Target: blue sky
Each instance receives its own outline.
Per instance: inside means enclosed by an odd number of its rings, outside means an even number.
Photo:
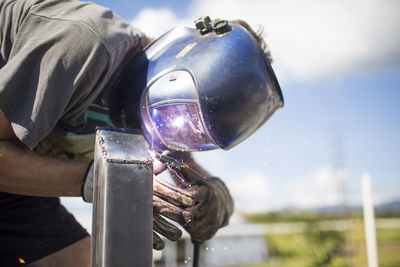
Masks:
[[[361,204],[360,178],[363,173],[371,174],[375,201],[377,203],[400,198],[400,119],[400,39],[398,31],[400,25],[399,2],[387,0],[352,1],[336,0],[322,2],[315,0],[294,1],[289,0],[277,1],[248,0],[244,1],[210,0],[175,1],[169,0],[157,1],[99,0],[94,2],[110,8],[122,17],[151,36],[157,36],[177,24],[192,25],[193,20],[202,15],[231,19],[238,18],[246,19],[255,29],[259,25],[263,26],[274,60],[273,66],[280,81],[286,104],[257,132],[246,141],[229,151],[199,152],[194,156],[214,174],[223,178],[230,188],[237,202],[236,209],[249,211],[270,210],[293,206],[306,208],[324,205],[334,205],[338,203],[337,177],[334,167],[335,162],[333,140],[339,138],[341,145],[341,156],[348,204]]]

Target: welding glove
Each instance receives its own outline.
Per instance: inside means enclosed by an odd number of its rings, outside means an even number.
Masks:
[[[177,241],[182,235],[182,231],[177,227],[162,217],[160,212],[156,211],[158,210],[154,208],[154,203],[158,203],[158,197],[153,193],[153,248],[157,250],[161,250],[165,247],[165,243],[157,233],[161,234],[168,239],[172,241]],[[159,180],[155,176],[166,169],[166,165],[158,160],[154,158],[153,165],[153,192],[157,190],[162,190],[160,189]],[[165,201],[165,205],[169,205],[167,201]]]
[[[202,242],[211,238],[219,228],[228,224],[229,218],[233,211],[233,200],[226,185],[217,177],[213,177],[205,179],[189,168],[180,168],[173,166],[168,168],[177,185],[174,185],[155,178],[153,188],[153,208],[155,213],[158,213],[182,225],[188,232],[194,242]]]

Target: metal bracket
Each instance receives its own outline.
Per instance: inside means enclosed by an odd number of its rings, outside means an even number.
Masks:
[[[96,132],[96,138],[94,164],[93,205],[91,267],[110,267],[152,266],[152,213],[153,173],[152,160],[149,154],[147,143],[142,135],[136,132],[124,129],[98,128]]]

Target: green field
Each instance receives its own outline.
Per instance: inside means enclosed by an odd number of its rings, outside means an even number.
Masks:
[[[243,267],[321,267],[326,266],[343,267],[347,266],[356,267],[367,266],[367,260],[364,227],[363,222],[359,214],[354,215],[346,221],[347,226],[345,230],[326,230],[321,226],[323,221],[335,219],[335,215],[301,214],[280,214],[281,219],[270,214],[261,216],[257,215],[245,216],[255,222],[305,222],[306,224],[304,231],[291,233],[271,233],[266,235],[268,247],[268,261],[262,264],[248,265],[240,266]],[[400,266],[400,228],[377,228],[376,233],[377,237],[379,264],[380,267],[396,267]]]

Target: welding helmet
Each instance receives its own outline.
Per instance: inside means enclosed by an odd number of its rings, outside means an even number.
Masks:
[[[259,44],[248,30],[237,23],[223,20],[210,21],[209,17],[203,17],[195,21],[196,28],[177,27],[169,31],[153,42],[136,58],[132,61],[114,93],[114,99],[119,99],[110,107],[113,121],[123,127],[134,127],[140,125],[150,146],[158,150],[198,151],[218,148],[229,149],[241,142],[258,129],[279,107],[283,106],[283,97],[277,80],[269,62]]]

